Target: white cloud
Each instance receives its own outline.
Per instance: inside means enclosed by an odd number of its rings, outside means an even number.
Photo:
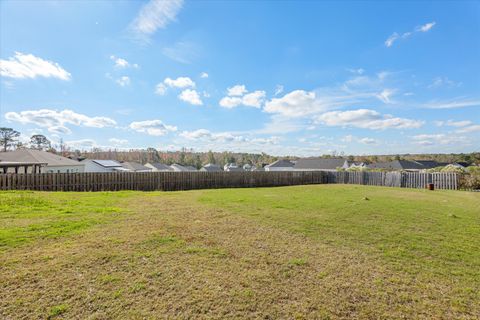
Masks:
[[[480,130],[480,125],[470,125],[461,128],[455,131],[458,133],[466,133],[479,132]]]
[[[122,58],[116,57],[115,55],[111,55],[110,58],[115,63],[115,67],[120,69],[130,67],[137,68],[139,67],[138,64],[131,64],[126,60]]]
[[[356,137],[352,135],[348,135],[341,139],[342,142],[350,143],[355,142],[364,144],[369,145],[378,145],[379,143],[379,141],[375,139],[367,137],[361,138]]]
[[[205,72],[202,72],[200,75],[201,78],[208,78],[209,76],[209,74]]]
[[[221,106],[225,108],[233,108],[238,106],[241,105],[242,101],[242,98],[236,97],[225,97],[221,99],[219,103],[220,105]]]
[[[247,94],[242,97],[242,104],[246,106],[258,108],[262,108],[261,107],[265,99],[266,94],[265,91],[261,91],[259,90]]]
[[[266,91],[259,90],[249,93],[245,85],[236,85],[227,89],[227,96],[223,98],[219,101],[220,106],[227,108],[233,108],[237,107],[241,105],[257,108],[261,108],[261,107],[265,100],[266,95]]]
[[[85,149],[89,149],[97,146],[97,142],[91,139],[82,139],[80,140],[66,141],[65,144],[70,147],[74,149],[79,149],[81,150]]]
[[[164,80],[164,84],[170,87],[181,88],[187,88],[189,87],[194,88],[195,86],[195,82],[188,77],[179,77],[176,79],[172,79],[168,77]]]
[[[396,33],[394,33],[386,39],[385,44],[386,47],[391,47],[395,41],[399,38],[399,34],[395,32]]]
[[[460,108],[467,107],[480,106],[480,100],[469,99],[461,98],[457,98],[455,99],[444,101],[433,101],[429,103],[423,105],[424,108],[433,109],[447,109]]]
[[[18,113],[16,112],[8,112],[5,114],[5,118],[10,121],[18,122],[24,124],[33,124],[42,127],[52,128],[52,127],[56,128],[59,132],[63,130],[59,127],[64,127],[68,124],[79,126],[100,128],[107,127],[111,127],[116,125],[115,120],[105,117],[91,117],[66,109],[62,111],[58,111],[49,109],[41,109],[39,110],[32,110],[22,111]]]
[[[390,115],[383,115],[374,110],[366,109],[357,109],[359,110],[341,111],[331,111],[318,116],[315,119],[317,123],[323,123],[328,126],[334,126],[353,127],[376,130],[393,129],[405,129],[418,128],[423,125],[423,121],[402,118],[394,117]]]
[[[129,77],[127,76],[124,76],[120,77],[120,78],[116,80],[117,84],[123,87],[128,86],[129,86],[131,82]]]
[[[165,95],[167,91],[167,88],[164,83],[160,83],[156,85],[155,93],[158,95]]]
[[[309,92],[302,90],[296,90],[286,94],[280,98],[274,98],[266,102],[264,109],[265,112],[270,113],[280,114],[287,117],[300,117],[325,111],[327,108],[326,104],[316,98],[316,94],[313,92]]]
[[[153,34],[159,29],[163,29],[171,22],[176,20],[176,17],[183,5],[183,0],[170,0],[166,1],[162,0],[150,0],[147,4],[143,5],[138,14],[130,26],[132,30],[140,36],[147,37]],[[149,38],[143,38],[146,40]]]
[[[224,132],[214,133],[206,129],[199,129],[192,131],[184,131],[179,134],[179,136],[192,141],[197,141],[199,140],[211,142],[220,142],[224,143],[226,142],[236,144],[240,143],[259,144],[263,145],[266,144],[278,144],[278,138],[276,137],[261,138],[257,137],[247,137],[229,132]]]
[[[416,27],[415,31],[426,32],[433,28],[433,26],[437,23],[435,22],[429,22],[431,23],[427,23],[424,25]]]
[[[378,141],[375,139],[366,137],[364,138],[360,138],[358,141],[363,144],[372,145],[378,144]]]
[[[466,137],[453,135],[439,134],[421,134],[419,135],[412,136],[413,143],[419,145],[423,146],[442,145],[464,144],[469,141]]]
[[[394,43],[396,41],[399,39],[406,39],[413,35],[414,33],[421,32],[426,32],[432,29],[436,22],[429,22],[431,23],[427,23],[424,25],[418,26],[412,31],[406,32],[401,35],[401,36],[396,32],[395,32],[389,37],[387,39],[384,43],[386,47],[391,47]]]
[[[472,122],[468,120],[457,121],[451,120],[447,120],[449,121],[435,121],[435,124],[440,127],[446,125],[444,126],[459,127],[463,127],[468,126],[472,124]]]
[[[111,138],[110,137],[109,142],[113,144],[112,145],[117,147],[124,146],[128,144],[128,140],[125,139]]]
[[[178,97],[180,100],[184,101],[193,105],[203,105],[203,103],[197,91],[193,89],[185,89],[187,90],[183,90]]]
[[[138,132],[145,133],[152,136],[162,136],[167,134],[167,133],[176,131],[178,127],[164,124],[161,120],[148,120],[144,121],[132,122],[128,127],[133,130]]]
[[[241,96],[248,92],[245,86],[246,85],[236,85],[232,87],[227,89],[228,93],[226,94],[229,96]]]
[[[179,77],[175,79],[173,79],[169,77],[165,78],[163,82],[157,84],[156,86],[155,93],[159,95],[165,95],[167,91],[168,87],[173,88],[181,88],[179,89],[188,88],[195,88],[196,84],[195,83],[191,78],[187,77]]]
[[[24,54],[20,52],[15,52],[15,55],[7,60],[0,60],[0,75],[6,77],[22,79],[27,78],[34,78],[38,77],[55,78],[62,80],[71,80],[71,74],[65,70],[57,63],[50,61],[44,60],[31,54]]]

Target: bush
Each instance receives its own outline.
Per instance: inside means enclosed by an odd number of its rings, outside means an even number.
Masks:
[[[480,190],[480,167],[471,166],[466,169],[467,174],[462,175],[460,184],[462,189],[476,190]]]

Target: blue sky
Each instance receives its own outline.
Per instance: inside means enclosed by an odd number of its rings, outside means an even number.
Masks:
[[[43,133],[55,143],[62,139],[73,148],[88,149],[94,147],[127,149],[153,147],[163,150],[177,150],[183,147],[201,151],[265,152],[276,155],[312,156],[335,152],[349,154],[385,154],[435,152],[442,153],[480,151],[480,4],[476,2],[380,2],[194,1],[0,1],[0,71],[0,125],[13,127],[22,132],[24,140],[34,133]]]

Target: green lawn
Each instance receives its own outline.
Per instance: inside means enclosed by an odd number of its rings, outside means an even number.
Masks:
[[[82,318],[101,319],[200,318],[399,319],[480,319],[480,193],[418,190],[344,185],[318,185],[275,188],[203,190],[180,192],[43,193],[37,192],[0,192],[0,318],[12,319],[21,318]]]

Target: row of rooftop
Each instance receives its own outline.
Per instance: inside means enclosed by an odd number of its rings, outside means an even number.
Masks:
[[[223,167],[215,164],[208,164],[199,169],[191,166],[184,166],[179,164],[149,163],[143,164],[135,162],[120,162],[113,160],[107,160],[87,159],[78,161],[48,152],[30,149],[20,149],[13,151],[0,153],[0,172],[27,173],[45,172],[50,173],[100,172],[189,172],[193,171],[216,172],[225,171],[229,172],[252,171],[313,171],[317,170],[328,171],[359,169],[374,169],[390,171],[398,170],[407,171],[421,171],[448,165],[464,168],[471,165],[465,162],[443,163],[430,160],[418,160],[414,161],[404,160],[398,160],[368,164],[361,162],[356,162],[340,158],[299,159],[295,161],[285,160],[278,160],[263,167],[257,167],[247,164],[239,166],[233,163],[227,164]]]

